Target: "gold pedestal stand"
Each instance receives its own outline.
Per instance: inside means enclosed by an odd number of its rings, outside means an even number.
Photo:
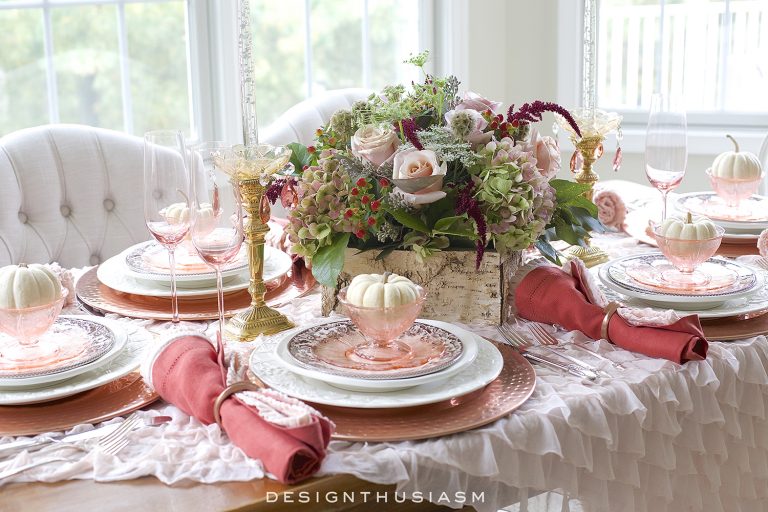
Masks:
[[[599,176],[592,170],[592,164],[603,155],[602,143],[605,137],[598,135],[594,136],[583,137],[578,140],[572,140],[576,148],[580,153],[583,159],[583,166],[581,170],[574,178],[577,183],[589,185],[589,189],[585,194],[586,198],[592,201],[594,190],[594,184],[599,180]],[[586,241],[587,247],[577,246],[571,246],[565,253],[568,259],[578,258],[583,261],[587,268],[609,261],[609,255],[601,249],[590,245],[590,241],[587,237]]]
[[[225,333],[227,337],[241,341],[251,341],[261,334],[270,335],[295,327],[293,323],[284,315],[266,305],[265,298],[266,289],[263,279],[264,253],[265,236],[269,231],[267,224],[270,212],[269,204],[263,200],[266,188],[258,178],[238,181],[232,185],[239,187],[244,209],[248,214],[248,219],[244,227],[250,270],[250,282],[248,290],[252,298],[250,308],[238,314],[229,321],[225,327]]]

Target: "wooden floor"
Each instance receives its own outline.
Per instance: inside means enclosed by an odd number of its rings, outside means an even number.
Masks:
[[[6,512],[85,512],[96,511],[100,512],[123,511],[131,512],[248,511],[270,512],[287,511],[386,511],[411,512],[456,510],[426,502],[418,503],[411,502],[399,503],[404,497],[394,495],[394,486],[375,485],[347,474],[312,479],[294,486],[284,486],[272,480],[263,479],[246,482],[232,482],[213,484],[191,483],[168,486],[151,477],[119,482],[97,483],[89,480],[67,481],[54,483],[12,484],[0,487],[0,512]],[[355,502],[343,502],[344,491],[355,497]],[[380,503],[376,502],[377,493],[388,493],[387,498],[380,497]],[[474,510],[465,506],[466,511]]]

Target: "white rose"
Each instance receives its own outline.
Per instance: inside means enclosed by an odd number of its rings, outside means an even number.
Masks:
[[[400,142],[397,136],[393,130],[385,127],[371,125],[367,125],[358,129],[353,136],[351,140],[351,149],[353,154],[359,158],[364,158],[376,166],[380,166],[391,158],[399,146]]]

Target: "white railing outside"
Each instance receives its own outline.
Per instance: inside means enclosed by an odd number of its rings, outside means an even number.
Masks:
[[[664,92],[683,95],[689,111],[715,112],[719,111],[768,112],[768,0],[732,0],[673,3],[662,1],[654,5],[617,6],[610,0],[603,0],[599,12],[597,96],[600,106],[623,110],[647,109],[653,92]]]

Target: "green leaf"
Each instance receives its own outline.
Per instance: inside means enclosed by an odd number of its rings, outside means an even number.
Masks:
[[[425,222],[418,217],[400,209],[383,207],[383,209],[389,213],[397,222],[409,228],[423,233],[430,234],[431,231]]]
[[[344,264],[345,250],[349,241],[350,233],[344,233],[331,244],[320,249],[315,255],[312,260],[312,273],[316,280],[323,285],[333,288],[336,286],[338,276],[342,269]]]
[[[462,216],[456,216],[443,218],[437,221],[434,226],[432,231],[433,235],[438,234],[445,234],[468,238],[476,238],[474,224],[466,218],[463,214]]]
[[[561,265],[558,252],[554,248],[544,237],[540,237],[536,240],[535,245],[536,247],[543,256],[550,261],[558,265]]]
[[[603,233],[607,231],[607,228],[596,218],[586,210],[580,207],[572,207],[568,210],[576,217],[580,224],[591,231],[599,233]]]
[[[387,247],[380,251],[380,252],[374,259],[375,261],[379,261],[384,259],[396,249],[398,244],[394,244]]]
[[[573,226],[559,216],[553,217],[553,222],[558,239],[562,240],[572,245],[579,245],[579,238],[575,232]]]
[[[558,204],[565,204],[586,193],[589,189],[589,185],[576,183],[568,180],[558,179],[554,179],[550,181],[550,185],[555,189]]]
[[[307,165],[312,165],[312,156],[304,145],[294,142],[286,145],[292,150],[290,161],[294,166],[296,173],[301,173],[304,166]]]
[[[577,207],[582,208],[588,212],[591,216],[596,218],[598,214],[598,210],[596,205],[594,203],[583,196],[578,196],[573,199],[567,203],[568,206],[573,207]]]

